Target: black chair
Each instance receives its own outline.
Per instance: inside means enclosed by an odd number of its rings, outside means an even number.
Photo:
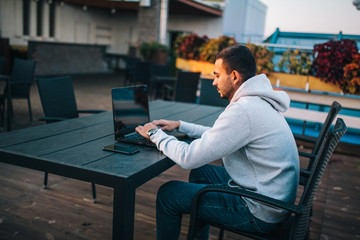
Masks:
[[[3,56],[0,56],[0,74],[4,74],[5,59]]]
[[[33,82],[34,71],[35,67],[35,62],[31,60],[27,60],[16,58],[15,57],[11,76],[5,77],[7,78],[7,82],[3,92],[0,96],[1,121],[1,126],[5,125],[4,124],[5,100],[9,101],[8,104],[9,108],[8,109],[8,121],[10,121],[10,115],[13,116],[13,112],[12,101],[14,99],[27,99],[30,123],[33,121],[32,114],[30,98],[30,89]]]
[[[79,113],[91,114],[105,112],[102,110],[78,110],[75,97],[72,80],[71,76],[64,76],[66,77],[46,78],[37,78],[36,80],[44,114],[45,116],[40,118],[41,121],[46,121],[46,123],[51,123],[65,120],[79,117]],[[95,185],[96,184],[92,183],[92,191],[93,201],[96,202],[96,192]],[[47,187],[48,173],[46,172],[44,176],[44,190]]]
[[[304,189],[298,204],[291,204],[262,195],[244,189],[215,185],[209,185],[200,190],[194,198],[191,211],[189,231],[188,232],[188,240],[194,239],[194,236],[198,226],[204,223],[221,228],[219,240],[223,238],[224,230],[230,231],[248,237],[255,239],[309,239],[309,224],[310,212],[314,196],[324,171],[331,156],[340,139],[345,133],[347,128],[343,120],[339,118],[336,123],[334,129],[328,131],[324,140],[321,144],[320,149],[316,155],[312,170],[309,179],[305,185]],[[266,234],[245,232],[230,228],[216,222],[204,221],[198,218],[197,213],[198,205],[201,200],[201,197],[208,192],[218,192],[228,194],[233,194],[244,197],[253,199],[275,207],[287,210],[290,213],[286,220],[282,222],[278,228],[271,232]]]
[[[175,76],[171,75],[171,70],[169,65],[164,65],[152,64],[152,78],[151,76],[152,93],[151,98],[154,99],[161,97],[162,92],[161,92],[164,85],[174,83],[176,80]]]
[[[128,57],[124,58],[125,64],[125,78],[126,82],[132,82],[135,74],[135,72],[136,64],[141,61],[140,60],[139,58],[127,56]]]
[[[209,79],[203,79],[205,78],[201,79],[201,84],[200,91],[199,104],[200,104],[225,107],[229,104],[229,100],[221,98],[220,95],[217,90],[212,84],[213,80]]]
[[[163,99],[181,102],[194,103],[196,102],[197,98],[196,92],[197,92],[200,75],[202,73],[198,72],[191,72],[179,70],[177,72],[175,86],[165,85],[164,84],[163,93]]]
[[[304,186],[307,179],[310,174],[310,171],[313,166],[314,158],[317,154],[320,149],[322,143],[331,125],[342,107],[338,102],[334,101],[331,106],[326,119],[318,136],[316,139],[308,137],[307,136],[294,134],[295,139],[298,140],[308,143],[312,144],[313,146],[312,150],[310,154],[305,152],[299,151],[299,155],[308,158],[309,160],[308,164],[306,169],[301,169],[300,176],[300,184]]]
[[[145,84],[149,86],[147,87],[151,87],[152,69],[152,63],[150,62],[137,62],[136,65],[134,75],[132,80],[132,84]]]

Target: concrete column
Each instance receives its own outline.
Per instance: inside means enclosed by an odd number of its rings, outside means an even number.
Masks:
[[[138,33],[137,44],[139,44],[145,41],[147,42],[152,41],[160,41],[160,22],[161,4],[161,0],[151,0],[151,5],[149,6],[142,6],[140,5],[138,13]]]

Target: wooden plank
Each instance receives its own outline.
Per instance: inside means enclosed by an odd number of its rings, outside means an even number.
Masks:
[[[99,124],[106,122],[111,125],[112,119],[112,112],[106,112],[98,114],[86,116],[82,117],[54,123],[41,125],[39,126],[9,132],[1,133],[0,142],[0,147],[10,146],[16,144],[32,141],[38,139],[45,138],[50,136],[54,136],[66,132],[70,132],[77,129],[80,129]]]
[[[282,113],[284,117],[294,119],[306,121],[324,123],[328,113],[305,109],[295,108],[289,108],[286,112]],[[351,116],[338,114],[337,118],[342,118],[349,129],[350,128],[360,129],[360,118]],[[336,120],[337,119],[335,119],[333,123],[334,124]]]
[[[198,107],[198,105],[196,104],[177,103],[173,102],[173,104],[168,104],[164,106],[163,105],[163,101],[158,101],[155,103],[150,105],[150,120],[154,120],[162,118],[166,118],[165,119],[175,114],[181,114]],[[157,105],[159,102],[163,107],[158,109]],[[154,109],[151,107],[155,105]],[[167,103],[166,100],[165,103]]]
[[[64,132],[51,136],[44,135],[47,137],[41,137],[37,139],[27,142],[21,144],[17,144],[1,148],[8,150],[21,154],[29,154],[32,156],[41,156],[52,152],[59,151],[81,144],[95,140],[104,137],[109,136],[113,134],[113,125],[108,122],[81,128],[77,128],[76,130]],[[65,120],[62,125],[69,125]]]
[[[181,120],[189,122],[195,122],[214,114],[216,114],[220,111],[223,111],[224,108],[218,107],[209,106],[205,105],[197,105],[197,107],[186,112],[173,114],[170,119],[173,120]]]
[[[149,104],[150,112],[155,110],[160,109],[167,107],[172,106],[177,103],[172,101],[158,100],[153,100],[155,101],[150,101]]]

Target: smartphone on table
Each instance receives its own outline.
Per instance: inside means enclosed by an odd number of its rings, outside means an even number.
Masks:
[[[121,145],[114,143],[116,144],[114,144],[107,146],[104,147],[103,150],[115,152],[124,154],[131,155],[136,153],[140,151],[139,150],[133,147]]]

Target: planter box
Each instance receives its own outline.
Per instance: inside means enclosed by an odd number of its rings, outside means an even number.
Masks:
[[[292,74],[285,73],[271,72],[268,77],[273,86],[294,88],[306,90],[321,91],[325,92],[342,93],[341,87],[330,83],[326,83],[318,78],[313,76],[309,76]],[[213,78],[214,64],[206,62],[192,60],[188,60],[180,58],[176,58],[176,68],[189,71],[196,72],[201,72],[203,78]]]
[[[309,76],[309,86],[310,90],[317,91],[331,92],[338,93],[343,93],[341,89],[337,83],[337,85],[330,83],[324,83],[326,82],[319,80],[321,79],[314,76]]]
[[[214,66],[214,64],[206,62],[200,61],[191,60],[187,60],[182,58],[177,58],[176,61],[176,68],[189,71],[196,72],[201,72],[202,77],[205,78],[213,78]]]
[[[272,85],[282,87],[287,87],[300,89],[314,91],[318,91],[338,93],[342,93],[342,91],[340,87],[331,83],[326,83],[319,78],[318,78],[314,76],[309,76],[292,74],[284,73],[273,72],[268,76],[272,84]]]

